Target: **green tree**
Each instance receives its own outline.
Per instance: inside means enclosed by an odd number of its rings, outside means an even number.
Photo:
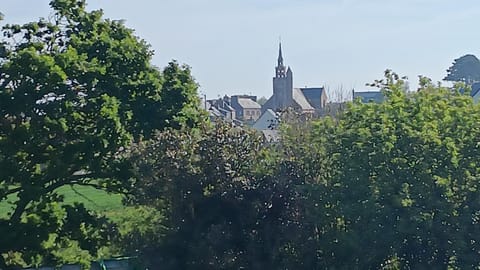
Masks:
[[[408,94],[403,91],[403,80],[391,72],[386,72],[387,79],[375,82],[388,97],[382,104],[352,104],[334,121],[327,119],[315,122],[312,145],[317,145],[331,161],[331,166],[325,167],[323,180],[307,189],[305,194],[306,202],[319,207],[306,206],[309,212],[304,222],[314,224],[320,232],[316,246],[317,254],[322,254],[314,266],[335,266],[340,269],[398,267],[409,269],[435,269],[449,267],[463,269],[477,267],[480,263],[478,259],[478,226],[477,217],[480,206],[477,194],[480,177],[480,170],[477,165],[480,160],[478,141],[480,132],[476,126],[480,118],[480,107],[474,104],[470,98],[448,89],[435,86],[425,81],[418,93]]]
[[[443,80],[449,81],[466,83],[467,85],[471,85],[476,82],[480,81],[480,63],[479,59],[475,56],[470,54],[468,54],[454,60],[452,66],[447,69],[447,75]]]
[[[166,206],[166,221],[157,233],[166,235],[160,242],[152,243],[149,236],[144,237],[140,255],[152,265],[160,265],[167,269],[282,269],[289,254],[289,238],[294,236],[293,230],[299,223],[295,221],[295,183],[289,178],[276,179],[277,171],[288,172],[292,169],[286,165],[277,166],[279,160],[276,156],[276,152],[270,152],[260,136],[254,132],[232,127],[224,123],[216,123],[215,127],[205,127],[201,132],[169,131],[159,134],[155,140],[140,144],[133,154],[137,176],[132,186],[133,190],[131,199],[137,203],[161,208]],[[300,180],[292,175],[293,179]]]
[[[66,247],[68,241],[76,241],[81,249],[94,255],[99,246],[105,243],[116,229],[109,221],[84,208],[81,204],[70,206],[62,204],[63,198],[56,191],[63,185],[85,185],[113,192],[124,192],[123,181],[129,177],[128,168],[121,152],[133,141],[150,138],[155,130],[167,127],[194,126],[203,120],[203,113],[197,110],[197,86],[190,74],[190,69],[173,62],[161,73],[151,63],[152,52],[146,42],[136,37],[131,29],[126,28],[121,22],[103,19],[101,11],[85,11],[86,1],[66,0],[53,0],[50,4],[54,12],[51,22],[44,19],[22,25],[4,25],[3,32],[5,39],[0,56],[0,157],[0,203],[10,203],[11,211],[0,217],[0,268],[4,268],[7,261],[19,256],[28,264],[36,264],[47,261],[55,262],[55,251]]]
[[[257,100],[257,103],[261,105],[262,106],[269,100],[265,97],[263,96],[261,97]]]

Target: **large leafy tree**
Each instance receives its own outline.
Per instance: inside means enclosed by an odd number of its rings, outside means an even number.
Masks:
[[[315,224],[320,232],[316,248],[321,255],[314,267],[333,265],[346,269],[361,268],[399,267],[409,269],[430,269],[447,267],[462,269],[478,267],[478,236],[480,232],[478,227],[480,170],[477,165],[480,161],[479,135],[480,107],[474,104],[470,98],[424,81],[419,92],[415,94],[403,93],[403,81],[387,71],[387,79],[375,82],[386,94],[387,100],[380,104],[352,104],[336,121],[320,120],[315,125],[312,145],[317,145],[331,161],[332,167],[326,167],[324,180],[307,189],[306,202],[319,207],[310,207],[305,222]]]
[[[81,205],[69,206],[60,204],[63,198],[57,192],[58,188],[67,185],[86,185],[113,192],[122,192],[122,182],[128,175],[121,151],[133,141],[150,138],[155,130],[170,126],[195,126],[204,115],[196,110],[198,103],[196,96],[197,86],[190,74],[190,69],[173,62],[161,73],[151,63],[152,52],[148,45],[120,22],[103,19],[101,11],[85,11],[85,1],[67,0],[53,0],[50,4],[54,12],[51,20],[42,19],[22,25],[4,25],[3,32],[5,39],[0,51],[0,203],[10,202],[11,211],[0,215],[0,268],[5,267],[5,261],[12,256],[21,256],[29,264],[45,260],[54,260],[52,250],[61,248],[67,239],[78,241],[80,248],[94,253],[97,247],[109,238],[107,232],[115,229],[106,220],[97,218]]]
[[[456,59],[455,59],[451,67],[449,67],[447,71],[447,75],[443,80],[457,82],[462,82],[470,85],[476,82],[480,81],[480,63],[479,59],[475,56],[470,54],[468,54]]]
[[[154,140],[138,145],[132,155],[135,165],[137,180],[132,183],[133,191],[130,195],[133,202],[165,209],[166,219],[164,223],[151,225],[158,228],[157,232],[149,235],[143,234],[143,239],[129,239],[129,242],[141,243],[140,254],[151,266],[160,265],[166,269],[284,269],[290,257],[290,238],[295,238],[299,223],[296,208],[296,186],[302,181],[299,176],[292,172],[294,168],[281,161],[276,151],[270,152],[260,136],[254,132],[232,127],[224,123],[216,123],[215,127],[206,127],[200,132],[169,131],[159,134]],[[165,236],[158,241],[149,241],[160,234]],[[288,177],[278,178],[279,173]]]

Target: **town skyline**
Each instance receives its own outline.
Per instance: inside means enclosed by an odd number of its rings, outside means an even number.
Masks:
[[[170,60],[175,59],[192,67],[192,72],[200,86],[200,92],[210,98],[226,95],[249,94],[268,97],[272,95],[272,83],[280,35],[282,40],[285,64],[294,70],[294,87],[315,87],[324,86],[331,91],[342,87],[345,91],[366,89],[365,84],[381,78],[385,69],[391,69],[399,74],[408,76],[411,89],[416,89],[417,75],[425,75],[435,81],[442,80],[453,60],[466,54],[480,54],[476,46],[480,38],[474,35],[475,22],[480,12],[474,1],[463,1],[461,5],[445,0],[408,0],[400,2],[371,0],[367,1],[344,0],[335,2],[302,0],[298,1],[233,1],[226,3],[221,1],[191,0],[167,1],[142,1],[139,6],[125,0],[110,1],[88,0],[88,10],[102,8],[107,18],[125,20],[126,26],[135,30],[135,34],[145,39],[155,51],[153,63],[162,68]],[[23,23],[38,17],[49,17],[48,0],[6,0],[1,11],[5,16],[5,23]]]

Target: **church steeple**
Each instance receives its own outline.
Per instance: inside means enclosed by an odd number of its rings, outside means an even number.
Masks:
[[[286,77],[286,67],[284,66],[283,59],[281,43],[279,43],[279,54],[277,62],[277,67],[275,68],[276,72],[276,78],[282,78]]]
[[[283,62],[282,50],[281,43],[279,43],[279,51],[278,62],[278,66],[282,66],[284,65]]]

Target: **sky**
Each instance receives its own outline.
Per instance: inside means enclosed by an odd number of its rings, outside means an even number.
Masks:
[[[278,43],[281,38],[285,64],[292,68],[295,87],[312,87],[325,86],[331,97],[340,91],[367,90],[366,84],[382,78],[385,69],[391,69],[400,75],[408,77],[411,90],[416,89],[419,74],[441,82],[453,60],[467,54],[480,55],[480,35],[478,31],[478,20],[480,16],[480,6],[476,0],[242,0],[87,0],[88,9],[103,9],[106,18],[123,19],[127,27],[134,29],[137,36],[146,40],[155,52],[152,63],[161,68],[173,59],[191,66],[193,75],[200,86],[200,93],[210,99],[225,95],[246,94],[269,97],[272,93],[272,80],[278,54]],[[49,16],[52,12],[48,5],[49,0],[1,0],[0,10],[5,16],[3,23],[22,23]]]

